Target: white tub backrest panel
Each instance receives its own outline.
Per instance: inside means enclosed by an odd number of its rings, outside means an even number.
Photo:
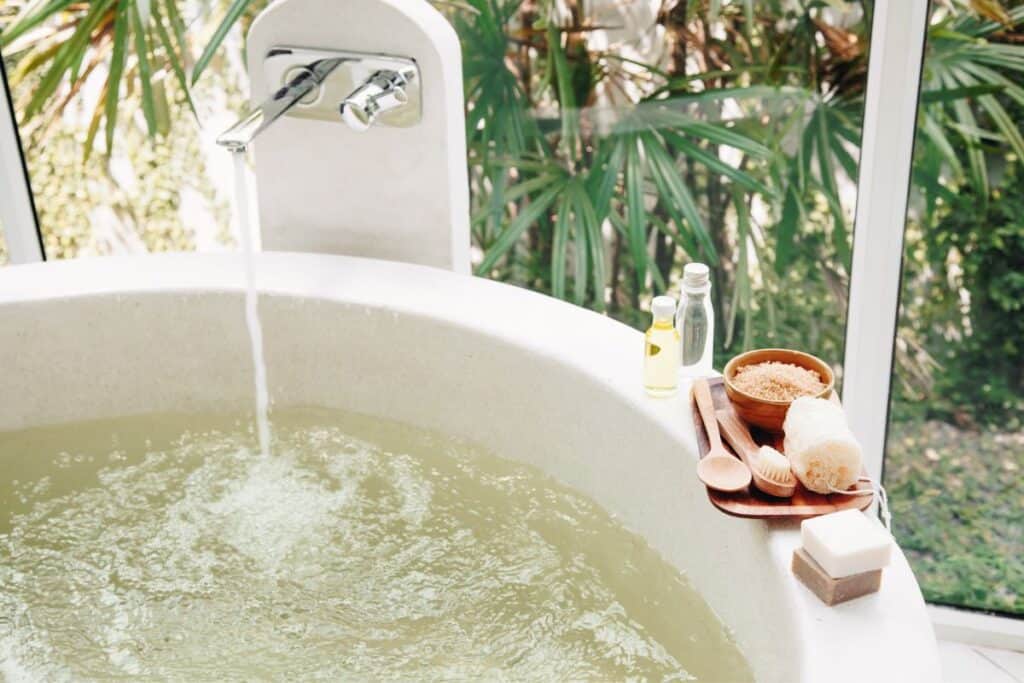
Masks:
[[[354,132],[342,123],[283,117],[261,134],[254,146],[254,153],[263,248],[268,250],[336,253],[401,261],[469,272],[469,209],[460,46],[456,34],[446,19],[425,0],[278,0],[257,18],[249,34],[247,46],[252,101],[258,104],[281,83],[266,83],[263,60],[270,49],[280,46],[373,53],[412,58],[420,67],[422,94],[422,121],[409,128],[372,127],[368,132]]]

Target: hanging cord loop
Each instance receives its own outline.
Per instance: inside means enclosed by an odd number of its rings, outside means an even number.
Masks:
[[[883,523],[887,531],[891,532],[891,526],[892,518],[888,503],[888,498],[886,490],[882,484],[873,482],[870,477],[864,476],[858,477],[858,482],[865,482],[869,484],[871,488],[852,491],[846,491],[830,486],[830,491],[833,493],[852,496],[858,496],[871,495],[875,496],[879,506],[879,512]]]

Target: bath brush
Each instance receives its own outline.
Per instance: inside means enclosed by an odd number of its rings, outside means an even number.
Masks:
[[[760,447],[754,441],[746,425],[730,410],[718,410],[716,416],[725,438],[750,469],[754,486],[762,492],[775,497],[788,498],[794,496],[797,480],[791,470],[788,458],[771,447]]]
[[[757,471],[766,479],[783,487],[790,487],[795,485],[796,479],[791,469],[789,459],[783,454],[771,446],[763,445],[757,450]]]

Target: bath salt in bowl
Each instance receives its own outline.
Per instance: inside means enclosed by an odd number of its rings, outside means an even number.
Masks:
[[[785,416],[792,401],[802,396],[829,398],[834,386],[834,374],[828,364],[813,355],[789,349],[759,349],[740,354],[729,361],[723,372],[726,392],[738,415],[748,423],[773,432],[781,432]]]

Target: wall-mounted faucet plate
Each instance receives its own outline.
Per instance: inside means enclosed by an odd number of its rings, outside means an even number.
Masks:
[[[349,96],[378,72],[397,72],[404,77],[403,91],[406,101],[390,111],[381,111],[374,122],[374,126],[411,127],[420,122],[422,115],[421,79],[418,66],[413,59],[383,55],[331,50],[324,50],[281,46],[270,49],[264,59],[264,70],[268,85],[281,88],[318,60],[342,60],[313,91],[289,109],[284,116],[342,122],[341,105]]]

